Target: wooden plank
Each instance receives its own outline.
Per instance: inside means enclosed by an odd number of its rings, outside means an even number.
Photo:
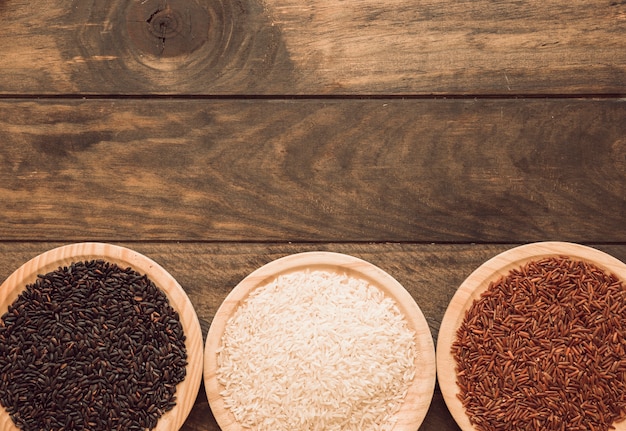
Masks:
[[[337,2],[330,0],[202,0],[90,1],[50,0],[42,9],[25,0],[0,1],[1,37],[4,42],[0,57],[0,94],[211,94],[215,95],[286,94],[489,94],[508,95],[531,94],[623,94],[626,83],[626,1],[594,0],[583,2],[560,2],[501,0],[427,0],[416,3],[410,0]]]
[[[626,103],[615,101],[563,100],[425,100],[279,101],[101,100],[35,101],[0,101],[0,237],[4,240],[97,240],[319,241],[498,242],[553,240],[626,242],[626,225],[622,222],[626,207]]]
[[[499,253],[518,245],[514,244],[461,245],[457,244],[343,244],[339,243],[311,244],[264,243],[250,244],[226,243],[155,243],[142,241],[118,244],[135,250],[153,259],[173,275],[186,291],[200,319],[205,337],[215,312],[230,290],[249,273],[270,261],[289,254],[316,250],[340,252],[364,259],[380,267],[394,277],[408,290],[420,307],[426,318],[436,341],[440,324],[448,304],[458,287],[468,275],[485,261]],[[0,242],[0,279],[4,280],[16,269],[31,258],[64,243],[58,242]],[[448,410],[437,387],[430,409],[420,430],[425,431],[459,431]],[[210,411],[202,386],[193,409],[181,431],[220,431]],[[591,245],[626,262],[626,245]]]

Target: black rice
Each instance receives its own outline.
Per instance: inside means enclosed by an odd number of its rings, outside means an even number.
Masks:
[[[57,430],[144,430],[154,428],[162,415],[176,405],[176,385],[185,379],[187,360],[184,332],[178,314],[169,304],[167,297],[147,276],[102,260],[74,263],[38,277],[34,283],[27,286],[2,317],[0,323],[0,401],[18,427],[24,431]]]

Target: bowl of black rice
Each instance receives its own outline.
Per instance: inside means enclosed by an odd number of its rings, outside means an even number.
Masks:
[[[0,287],[0,429],[7,430],[178,430],[185,421],[196,399],[202,376],[202,334],[197,316],[189,299],[177,281],[156,262],[128,248],[102,243],[76,243],[50,250],[28,261],[13,273]]]

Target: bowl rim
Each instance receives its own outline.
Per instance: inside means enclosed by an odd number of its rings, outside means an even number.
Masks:
[[[396,416],[398,420],[393,430],[416,430],[423,422],[433,397],[436,380],[436,370],[434,341],[428,324],[421,310],[409,292],[392,276],[378,267],[362,259],[341,253],[322,251],[310,251],[284,256],[265,264],[248,275],[233,288],[219,307],[209,329],[205,346],[204,385],[210,407],[216,420],[223,431],[237,431],[245,429],[235,420],[234,416],[225,406],[220,394],[221,386],[217,380],[217,350],[221,343],[221,338],[229,318],[253,290],[281,274],[315,268],[330,269],[363,279],[384,291],[385,295],[393,299],[416,334],[418,353],[416,363],[418,371],[409,389],[405,402]]]
[[[99,259],[117,264],[124,269],[129,267],[147,277],[166,294],[170,304],[178,313],[184,331],[187,356],[186,378],[176,386],[176,407],[160,416],[154,431],[175,431],[181,428],[191,411],[198,393],[202,379],[202,363],[203,343],[200,323],[191,301],[177,280],[155,261],[138,252],[126,247],[100,242],[82,242],[64,245],[48,250],[30,259],[14,271],[0,286],[0,315],[4,314],[27,285],[33,283],[39,274],[45,274],[72,263]],[[0,429],[19,431],[4,408],[0,408]]]
[[[451,353],[452,344],[456,337],[456,332],[462,321],[467,310],[482,293],[487,290],[489,283],[507,275],[513,269],[518,268],[531,261],[547,257],[566,256],[596,264],[601,268],[616,275],[626,282],[626,264],[614,257],[598,249],[575,243],[559,241],[546,241],[526,244],[509,249],[494,256],[486,261],[473,271],[460,285],[449,303],[441,323],[437,341],[437,351],[436,355],[438,383],[443,397],[448,409],[459,427],[464,431],[477,431],[471,423],[460,400],[457,396],[459,389],[456,383],[456,363]],[[617,430],[626,430],[626,423],[623,428],[618,426]]]

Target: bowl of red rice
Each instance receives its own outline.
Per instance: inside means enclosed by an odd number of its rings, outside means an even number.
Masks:
[[[461,284],[451,301],[443,318],[437,342],[437,369],[439,385],[448,408],[463,431],[552,430],[625,430],[626,392],[626,265],[618,259],[594,248],[566,242],[542,242],[524,245],[505,251],[482,264]]]
[[[205,347],[204,383],[211,409],[221,429],[227,431],[250,429],[263,430],[416,430],[424,419],[432,398],[435,384],[435,357],[432,335],[422,312],[409,293],[391,276],[379,268],[363,260],[343,254],[326,252],[309,252],[287,256],[269,263],[248,275],[231,291],[218,310],[210,326]]]

